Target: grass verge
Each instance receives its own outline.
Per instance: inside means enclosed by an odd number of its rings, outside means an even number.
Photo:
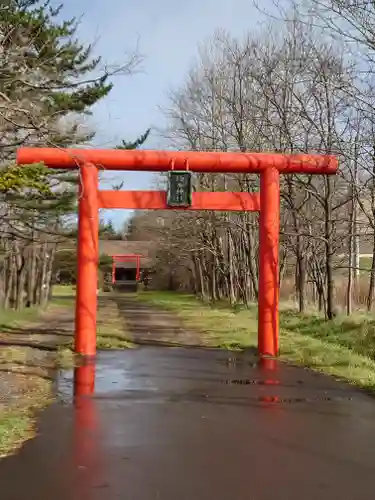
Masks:
[[[317,315],[302,315],[290,310],[280,311],[280,358],[291,363],[312,368],[345,380],[360,387],[375,390],[375,319],[368,316],[338,317],[332,322],[325,322],[323,318]],[[253,347],[257,346],[257,308],[231,308],[226,305],[206,305],[191,295],[162,292],[148,292],[139,295],[139,299],[172,311],[179,315],[187,326],[202,332],[205,344],[231,349]]]
[[[37,320],[40,314],[40,310],[36,307],[32,307],[20,311],[12,310],[1,310],[0,329],[0,333],[3,331],[23,323],[29,322],[33,322]]]
[[[27,440],[35,435],[37,411],[48,405],[52,400],[52,380],[48,375],[50,369],[56,367],[56,358],[52,353],[40,350],[35,343],[35,347],[14,345],[4,346],[0,349],[0,455],[1,458],[14,452]],[[18,335],[29,334],[30,345],[33,341],[33,327],[37,327],[52,317],[58,317],[59,312],[72,307],[72,303],[69,299],[64,301],[53,299],[46,308],[34,307],[19,311],[9,310],[1,310],[0,334],[3,338],[16,344]],[[62,365],[68,358],[66,353],[64,357],[57,356],[57,364]]]
[[[35,436],[36,430],[36,420],[37,412],[46,406],[52,401],[51,382],[42,378],[34,376],[34,377],[27,376],[28,381],[30,388],[27,393],[17,398],[17,403],[11,406],[4,406],[0,408],[0,458],[4,457],[17,451],[25,441]]]
[[[56,297],[66,297],[66,296],[70,297],[74,297],[76,288],[71,285],[62,285],[56,284],[54,285],[53,286],[53,296]]]
[[[60,310],[69,309],[75,305],[73,301],[74,297],[71,293],[69,297],[67,293],[63,296],[53,297],[46,307],[40,307],[36,306],[20,310],[6,309],[0,309],[0,334],[3,332],[16,327],[34,326],[39,324],[44,321],[44,317],[46,313],[58,313]]]
[[[116,349],[131,348],[135,346],[128,340],[126,320],[120,314],[117,306],[110,293],[100,293],[98,302],[97,321],[97,349]],[[67,305],[67,297],[71,297],[71,304],[74,308],[74,291],[71,287],[61,286],[56,291],[58,297],[57,301],[51,302],[59,305]],[[70,347],[65,345],[59,349],[59,362],[64,366],[72,365],[72,357],[73,339]],[[60,289],[66,289],[62,294]]]
[[[27,440],[35,435],[37,411],[48,405],[52,400],[52,380],[48,375],[50,369],[54,367],[54,360],[52,355],[36,348],[15,346],[1,347],[0,356],[0,456],[1,458],[14,452]]]
[[[16,451],[24,441],[32,437],[35,433],[35,419],[36,411],[46,406],[52,399],[52,380],[48,379],[47,371],[57,366],[64,368],[70,368],[75,365],[76,359],[71,349],[73,343],[56,346],[56,354],[46,353],[36,347],[11,346],[3,347],[0,351],[0,400],[2,394],[6,395],[3,402],[0,401],[0,457]],[[0,334],[8,335],[7,339],[12,339],[16,342],[18,333],[23,334],[30,331],[30,343],[33,342],[33,329],[45,321],[50,321],[52,316],[54,320],[54,329],[59,321],[59,314],[70,314],[74,307],[74,290],[70,287],[54,287],[55,296],[46,308],[29,308],[22,311],[1,311]],[[113,349],[128,348],[134,346],[126,339],[126,322],[120,316],[116,303],[107,296],[99,299],[97,343],[98,349]]]
[[[134,346],[127,338],[127,327],[125,319],[121,317],[116,303],[108,296],[102,298],[99,302],[97,329],[97,349],[115,349],[130,348]]]

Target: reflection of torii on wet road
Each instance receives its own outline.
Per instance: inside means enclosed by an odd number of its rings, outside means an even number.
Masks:
[[[92,500],[92,491],[100,480],[102,460],[99,447],[100,447],[99,426],[96,404],[93,396],[95,389],[95,364],[94,360],[86,360],[79,366],[74,369],[73,420],[73,460],[74,468],[72,493],[74,496],[74,500]]]
[[[111,351],[100,352],[94,365],[91,360],[74,369],[74,402],[54,403],[43,415],[38,436],[24,445],[18,455],[2,460],[0,469],[1,500],[91,500],[116,499],[153,500],[158,499],[235,500],[300,500],[302,490],[304,500],[371,500],[373,496],[373,465],[375,461],[375,449],[368,437],[375,434],[375,406],[373,399],[327,377],[268,359],[258,362],[254,353],[229,353],[222,350],[146,347],[121,352]]]

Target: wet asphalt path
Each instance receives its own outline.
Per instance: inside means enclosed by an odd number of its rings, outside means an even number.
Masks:
[[[375,450],[375,400],[320,375],[286,366],[260,367],[248,356],[230,354],[222,351],[145,347],[123,352],[108,351],[99,354],[96,367],[95,392],[93,396],[72,396],[73,373],[60,373],[58,384],[61,400],[42,413],[38,437],[26,444],[19,454],[0,461],[1,500],[279,500],[372,500],[374,496]],[[88,390],[95,367],[87,366],[76,370],[76,391]]]

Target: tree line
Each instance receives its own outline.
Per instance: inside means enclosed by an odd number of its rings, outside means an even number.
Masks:
[[[64,19],[63,5],[55,7],[49,0],[10,0],[0,5],[0,197],[1,201],[0,240],[0,306],[4,308],[19,308],[46,303],[49,298],[57,252],[63,247],[66,238],[76,238],[76,221],[78,174],[59,171],[49,172],[43,165],[15,166],[16,148],[24,146],[71,147],[89,144],[95,135],[95,130],[88,125],[86,120],[95,104],[109,95],[113,87],[114,76],[130,74],[139,62],[139,56],[135,53],[120,64],[108,66],[101,58],[94,55],[92,46],[83,44],[78,40],[78,19]],[[147,133],[133,143],[124,141],[119,147],[128,149],[140,145],[147,137]],[[114,234],[113,228],[104,226],[102,231]]]
[[[201,151],[222,151],[335,154],[339,157],[340,169],[338,176],[284,175],[281,180],[280,278],[282,299],[294,302],[301,313],[314,304],[330,320],[343,308],[349,315],[356,306],[373,310],[375,279],[375,125],[374,117],[375,8],[373,3],[341,0],[287,0],[270,13],[264,13],[267,24],[239,39],[224,31],[217,31],[211,39],[199,46],[199,57],[179,88],[171,89],[167,111],[168,127],[162,132],[174,148]],[[134,240],[151,239],[155,242],[156,269],[155,278],[162,287],[189,290],[206,299],[250,303],[258,298],[258,219],[254,213],[174,212],[140,212],[131,219],[127,237]],[[254,175],[201,175],[194,176],[195,190],[255,192],[259,190],[259,179]]]

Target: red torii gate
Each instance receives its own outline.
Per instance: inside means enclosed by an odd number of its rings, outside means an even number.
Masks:
[[[116,283],[115,282],[115,276],[116,262],[124,262],[135,261],[136,269],[136,281],[138,281],[140,277],[140,263],[141,255],[137,254],[124,254],[122,255],[113,255],[112,258],[112,284]]]
[[[335,174],[338,168],[338,160],[333,156],[296,154],[291,155],[264,153],[239,153],[129,150],[105,150],[38,148],[20,148],[17,154],[17,164],[29,164],[43,162],[47,167],[57,169],[80,169],[78,244],[78,279],[77,283],[75,347],[76,352],[89,356],[96,354],[97,283],[99,208],[114,209],[168,209],[166,192],[155,191],[100,191],[98,187],[98,170],[163,172],[173,170],[187,170],[204,173],[260,173],[260,193],[194,192],[191,206],[184,209],[193,210],[260,211],[259,285],[258,298],[258,350],[260,355],[278,355],[279,317],[278,313],[279,291],[279,240],[280,218],[280,174],[302,173],[307,174]]]

